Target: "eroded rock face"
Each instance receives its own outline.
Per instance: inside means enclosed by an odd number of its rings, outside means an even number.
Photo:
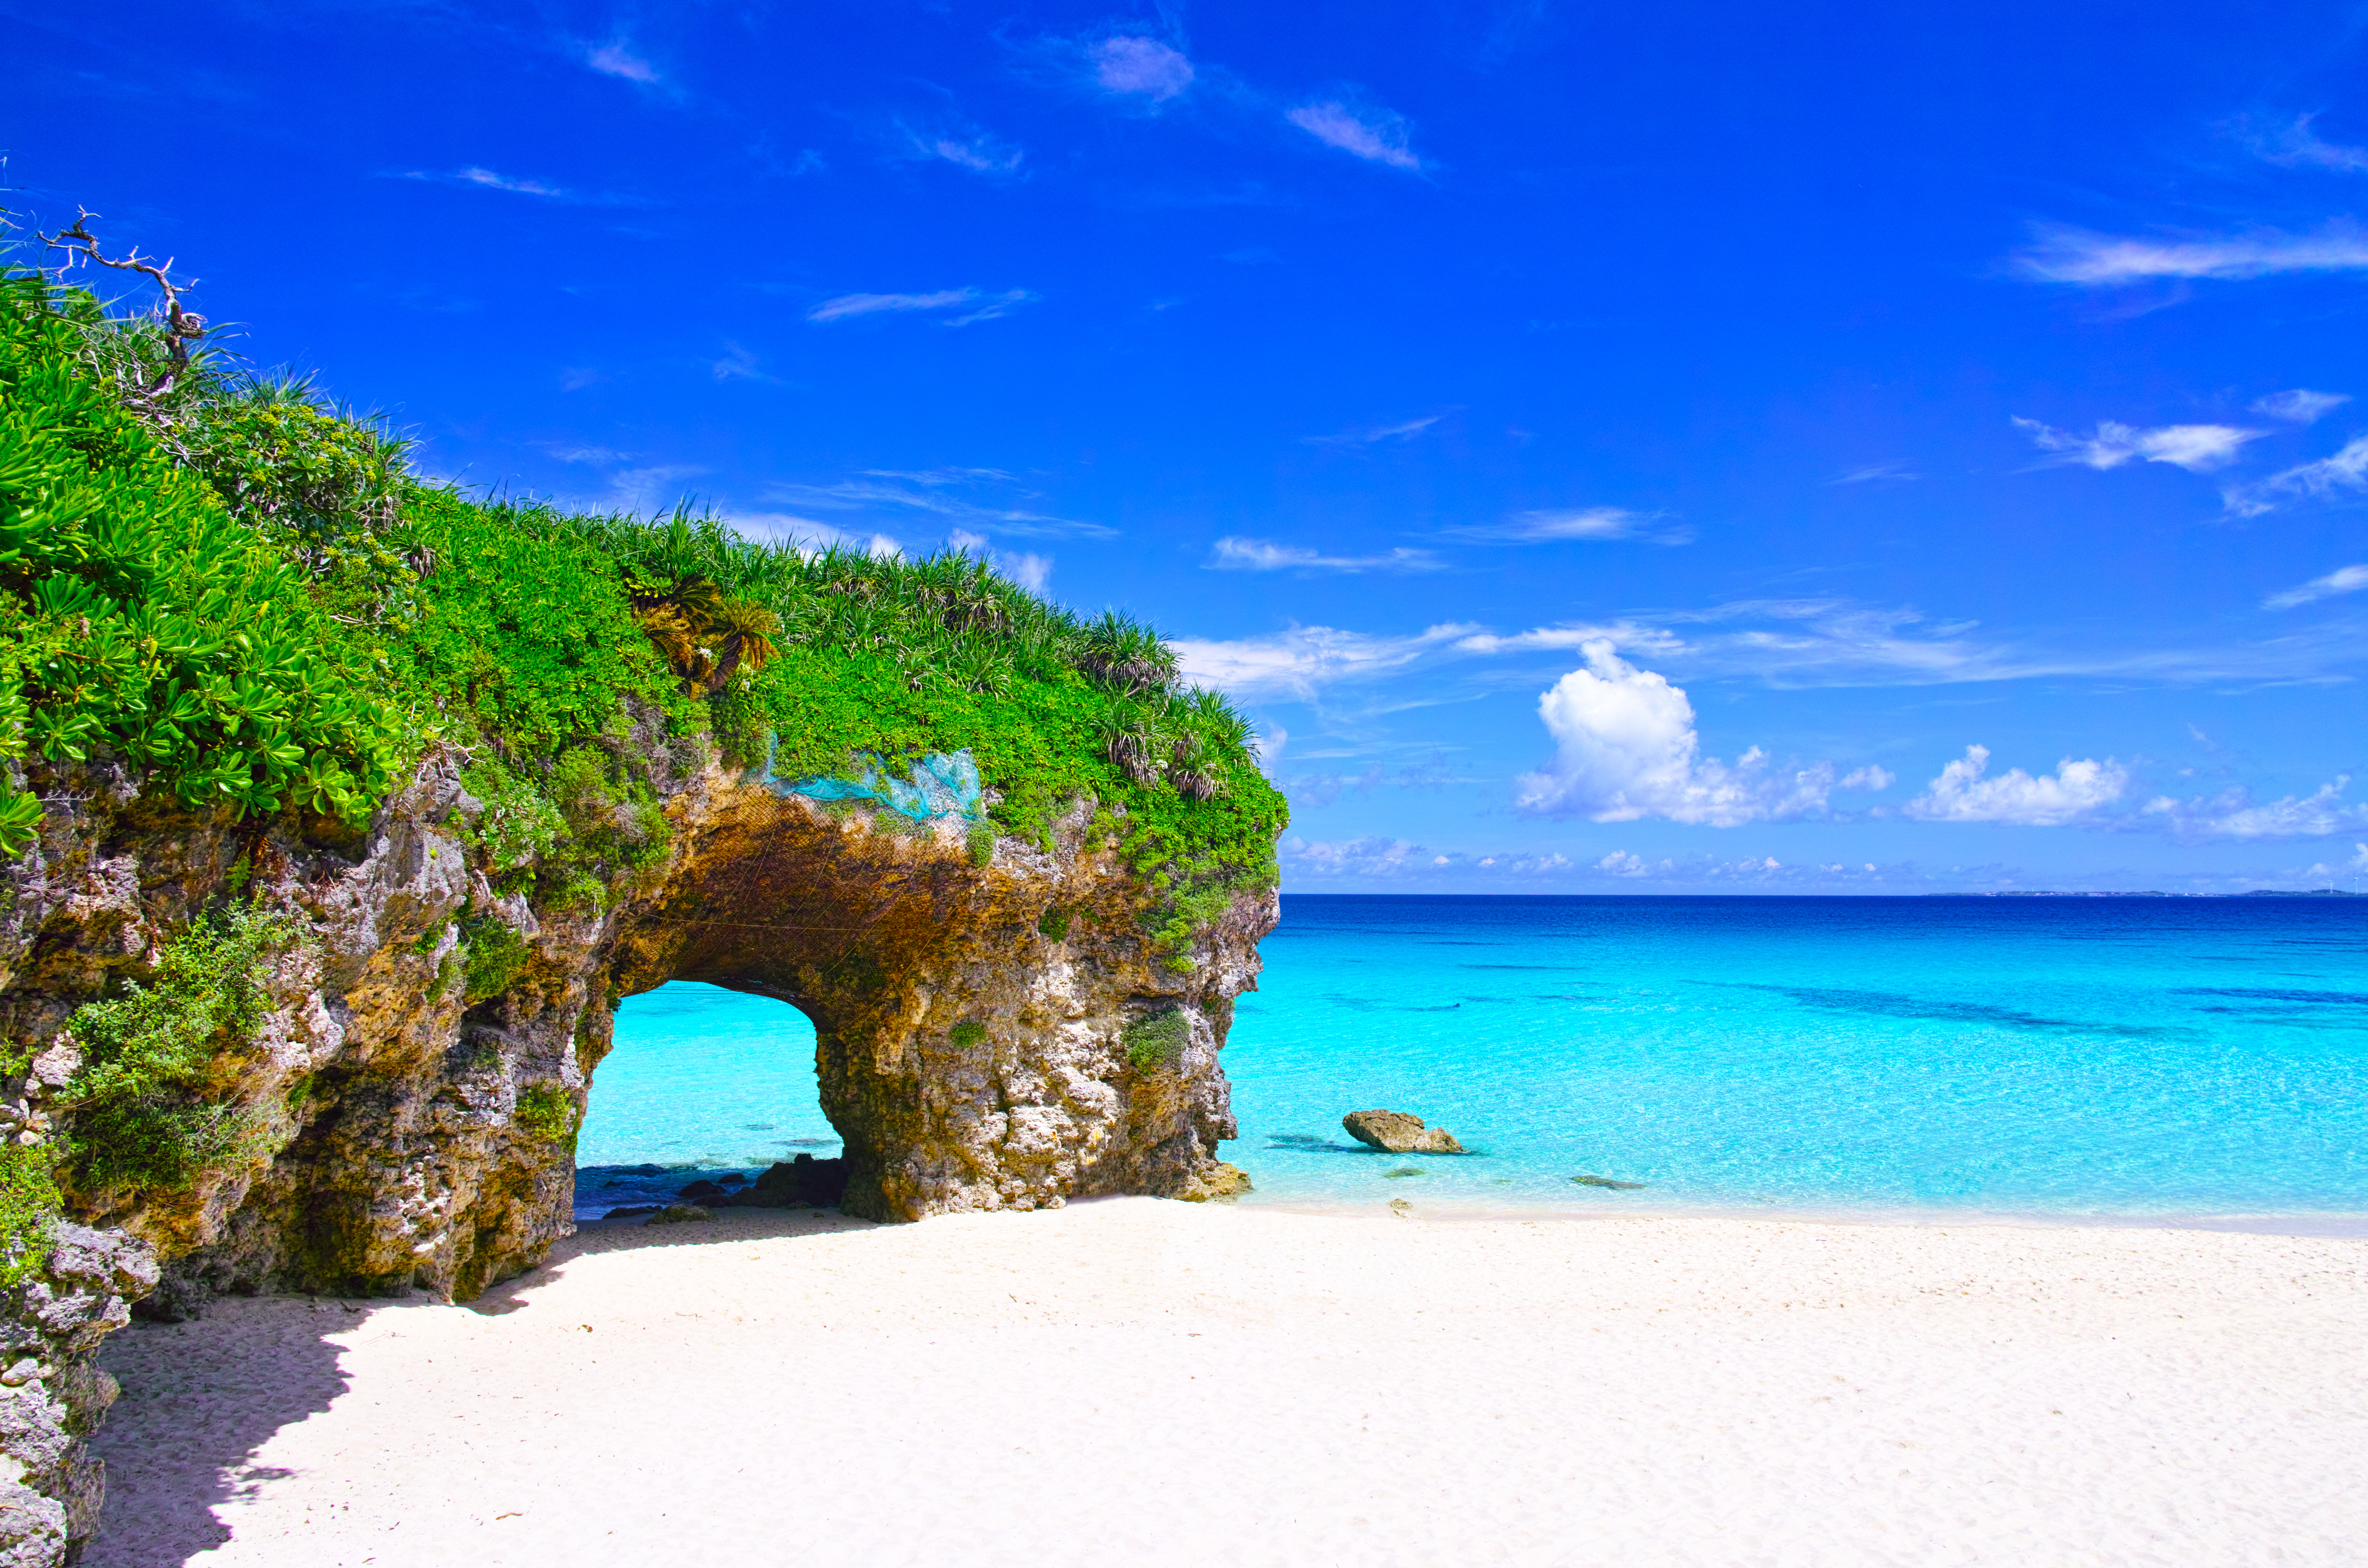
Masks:
[[[675,828],[671,860],[639,891],[603,907],[533,911],[471,869],[462,835],[475,811],[451,756],[433,756],[363,835],[309,837],[286,823],[241,825],[161,810],[105,777],[53,796],[44,842],[0,878],[0,1028],[40,1058],[1,1087],[16,1127],[49,1131],[44,1106],[75,1064],[66,1017],[120,977],[145,978],[166,934],[242,879],[248,897],[303,914],[318,939],[287,953],[269,977],[270,1008],[233,1092],[266,1131],[258,1160],[168,1199],[102,1191],[72,1195],[84,1221],[45,1283],[0,1314],[0,1331],[40,1339],[33,1404],[0,1372],[0,1441],[41,1506],[1,1516],[59,1543],[86,1531],[98,1484],[75,1445],[102,1407],[88,1353],[133,1297],[165,1318],[197,1312],[211,1294],[280,1289],[465,1298],[530,1267],[572,1227],[573,1141],[621,998],[678,978],[705,981],[789,1001],[815,1021],[824,1108],[846,1141],[848,1211],[889,1221],[954,1210],[1043,1207],[1089,1194],[1225,1197],[1241,1184],[1215,1148],[1236,1132],[1217,1054],[1279,908],[1270,895],[1242,898],[1184,954],[1156,954],[1143,932],[1149,894],[1080,807],[1054,827],[1051,849],[1003,838],[982,866],[955,822],[927,829],[778,793],[716,764],[704,743],[643,734],[635,742]],[[529,959],[502,995],[466,1004],[462,916],[501,919],[526,939]],[[1130,1064],[1125,1030],[1156,1014],[1176,1048],[1147,1065]],[[73,1272],[93,1247],[115,1259],[107,1291]],[[95,1313],[48,1326],[69,1289]]]
[[[1383,1152],[1462,1154],[1466,1151],[1444,1128],[1428,1128],[1421,1118],[1384,1108],[1350,1112],[1342,1119],[1343,1128],[1361,1142]]]

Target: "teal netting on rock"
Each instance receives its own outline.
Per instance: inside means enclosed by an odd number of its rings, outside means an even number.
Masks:
[[[918,824],[951,815],[977,821],[982,810],[982,784],[974,760],[966,749],[951,754],[930,753],[911,764],[909,780],[891,775],[880,757],[868,753],[857,758],[854,778],[814,776],[788,780],[774,774],[777,739],[768,733],[767,758],[761,782],[780,796],[796,795],[820,801],[865,801],[895,812]]]

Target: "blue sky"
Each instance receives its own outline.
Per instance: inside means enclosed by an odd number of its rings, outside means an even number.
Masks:
[[[905,6],[51,5],[0,1],[11,200],[47,221],[93,208],[105,236],[176,256],[255,359],[315,368],[336,392],[414,427],[429,471],[604,507],[708,503],[754,534],[978,550],[1069,604],[1144,613],[1254,715],[1293,808],[1285,886],[1302,891],[1846,891],[2304,885],[2368,875],[2368,744],[2357,679],[2368,659],[2368,95],[2353,5],[1574,6],[1542,1],[1174,7]]]

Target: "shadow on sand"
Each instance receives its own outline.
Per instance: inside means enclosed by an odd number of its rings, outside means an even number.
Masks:
[[[121,1383],[122,1394],[91,1446],[108,1466],[108,1493],[98,1534],[82,1560],[84,1568],[176,1568],[230,1541],[233,1532],[215,1514],[290,1472],[254,1460],[275,1435],[325,1411],[347,1389],[337,1336],[381,1325],[386,1317],[438,1308],[429,1297],[418,1295],[395,1301],[291,1296],[221,1299],[199,1320],[172,1324],[137,1324],[108,1337],[98,1362]],[[504,1314],[531,1309],[537,1290],[575,1259],[605,1253],[697,1247],[879,1229],[832,1210],[726,1210],[715,1221],[652,1227],[638,1220],[588,1222],[552,1248],[543,1264],[462,1305],[482,1314]]]

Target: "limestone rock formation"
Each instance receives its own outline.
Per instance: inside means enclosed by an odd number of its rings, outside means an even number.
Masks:
[[[1427,1128],[1421,1118],[1384,1108],[1351,1112],[1343,1118],[1342,1126],[1352,1136],[1372,1148],[1390,1153],[1462,1154],[1467,1151],[1443,1128]]]
[[[111,1394],[88,1355],[133,1300],[165,1319],[198,1312],[213,1293],[289,1290],[465,1299],[533,1267],[572,1225],[574,1139],[621,998],[680,978],[783,999],[814,1020],[824,1108],[845,1141],[845,1209],[880,1221],[962,1210],[1040,1208],[1098,1193],[1224,1197],[1243,1183],[1214,1153],[1236,1131],[1217,1052],[1279,911],[1271,893],[1238,897],[1182,951],[1156,951],[1145,920],[1159,898],[1082,801],[1034,845],[780,793],[719,762],[704,735],[672,739],[650,718],[627,736],[673,824],[669,860],[619,894],[541,910],[493,890],[463,848],[484,806],[461,787],[457,756],[436,753],[359,834],[322,818],[197,816],[97,770],[51,794],[41,842],[0,874],[0,991],[12,1037],[49,1047],[0,1085],[14,1128],[46,1130],[44,1101],[74,1070],[72,1011],[125,980],[149,979],[166,937],[226,892],[297,917],[307,933],[271,963],[266,1010],[226,1096],[256,1132],[251,1157],[176,1193],[78,1190],[48,1270],[0,1310],[9,1362],[0,1380],[0,1562],[48,1564],[91,1527],[99,1488],[77,1445]],[[467,946],[495,923],[508,928],[525,957],[498,994],[471,1000]],[[1128,1028],[1157,1016],[1171,1048],[1151,1060],[1129,1051]]]

